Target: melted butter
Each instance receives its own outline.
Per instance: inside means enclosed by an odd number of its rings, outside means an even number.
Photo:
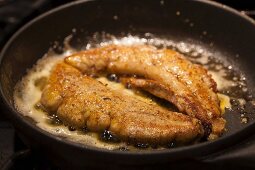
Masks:
[[[56,126],[51,125],[48,123],[50,118],[47,114],[41,110],[37,109],[34,107],[41,98],[42,91],[37,87],[35,85],[36,80],[42,77],[48,77],[53,66],[57,63],[63,60],[64,57],[70,55],[70,52],[66,52],[65,54],[61,55],[50,56],[46,56],[39,60],[35,66],[29,71],[25,77],[23,77],[22,81],[17,84],[14,93],[14,98],[16,109],[25,116],[29,116],[35,120],[37,126],[57,136],[63,137],[73,141],[98,147],[102,148],[106,148],[111,150],[127,146],[121,142],[117,144],[106,143],[98,140],[98,134],[94,133],[83,133],[80,131],[70,131],[67,127],[62,125]],[[105,82],[107,80],[102,79],[100,80]]]
[[[226,89],[237,85],[237,83],[235,81],[226,79],[225,77],[226,75],[225,70],[214,71],[210,70],[208,71],[210,75],[211,74],[213,79],[214,79],[217,84],[217,89],[220,90]]]
[[[230,97],[226,95],[218,93],[219,94],[217,94],[220,101],[220,105],[221,113],[224,114],[225,112],[226,107],[227,109],[231,109]]]
[[[41,110],[35,108],[34,105],[40,100],[41,94],[41,89],[35,86],[37,80],[43,77],[48,77],[53,66],[58,62],[62,61],[64,57],[69,55],[73,52],[67,50],[63,55],[49,55],[42,58],[37,63],[23,78],[16,86],[14,93],[14,99],[16,108],[25,116],[29,116],[35,120],[37,126],[53,134],[67,139],[73,141],[84,144],[112,150],[122,148],[126,148],[127,144],[123,142],[115,143],[107,143],[98,139],[98,134],[94,133],[84,133],[80,131],[70,131],[67,126],[59,125],[51,125],[48,123],[50,118],[47,114]],[[168,48],[175,49],[184,54],[190,54],[191,58],[189,59],[197,63],[205,64],[205,67],[209,62],[209,58],[212,54],[206,51],[201,47],[193,44],[189,44],[181,42],[177,43],[173,41],[159,38],[151,38],[150,35],[144,35],[148,38],[141,38],[134,36],[129,36],[119,39],[115,37],[111,37],[111,39],[106,41],[98,40],[93,42],[101,42],[92,44],[88,43],[86,49],[112,44],[123,45],[146,44],[153,45],[159,48]],[[125,88],[125,86],[119,83],[111,81],[104,77],[100,77],[96,79],[111,88],[109,89],[120,91],[126,95],[130,95],[144,101],[154,103],[154,101],[146,96],[137,93],[132,90]],[[208,71],[216,82],[219,90],[226,89],[236,85],[236,81],[227,79],[225,70],[218,66],[221,69],[211,70]],[[220,101],[220,107],[223,114],[226,108],[231,108],[230,97],[223,94],[218,94]],[[128,149],[133,148],[129,144]],[[162,149],[161,147],[156,149]]]

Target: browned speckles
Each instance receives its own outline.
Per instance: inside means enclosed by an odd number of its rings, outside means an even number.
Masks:
[[[96,67],[93,71],[104,71],[119,74],[126,74],[130,75],[134,74],[142,77],[147,81],[153,80],[158,86],[154,85],[155,89],[149,88],[149,92],[154,91],[154,95],[157,89],[160,89],[167,93],[159,92],[162,96],[159,96],[171,102],[178,107],[179,110],[184,112],[189,115],[197,118],[205,124],[207,129],[211,127],[218,130],[216,131],[212,130],[213,136],[220,136],[224,129],[225,121],[221,117],[219,102],[219,100],[215,92],[217,91],[217,85],[213,79],[201,65],[191,63],[190,61],[186,60],[184,56],[172,50],[164,49],[158,50],[154,47],[145,45],[127,46],[108,45],[104,47],[89,50],[74,54],[71,56],[66,58],[65,61],[69,64],[77,68],[86,74],[90,74],[91,70],[88,69],[90,64],[97,62],[101,63],[100,67]],[[214,127],[214,121],[221,122],[221,127],[222,129]],[[175,99],[170,96],[174,93],[179,98]],[[187,80],[192,80],[192,84],[187,85]],[[167,88],[161,88],[160,84],[167,87],[168,91],[164,90]],[[213,119],[207,115],[211,111]],[[141,86],[139,87],[146,90],[146,88]]]
[[[159,144],[164,144],[173,141],[180,143],[187,143],[201,138],[204,132],[200,122],[196,119],[183,114],[169,111],[159,106],[145,102],[127,95],[124,95],[110,89],[89,76],[84,75],[79,71],[73,67],[63,63],[59,63],[52,71],[48,83],[42,94],[41,103],[47,109],[51,109],[53,102],[54,104],[55,112],[59,119],[66,125],[79,129],[86,127],[88,130],[96,132],[103,132],[104,130],[108,130],[114,133],[119,138],[125,141]],[[51,96],[50,101],[48,97],[52,89],[59,93],[63,93],[62,102],[60,103],[52,101],[56,98]],[[68,81],[61,81],[64,79],[68,79]],[[69,88],[63,88],[63,86],[67,87]]]

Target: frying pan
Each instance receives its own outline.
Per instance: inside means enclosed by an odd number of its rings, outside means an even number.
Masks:
[[[157,150],[134,152],[112,151],[93,147],[72,142],[51,134],[39,128],[29,119],[21,115],[15,108],[13,102],[13,96],[14,86],[21,78],[25,74],[27,69],[32,67],[35,62],[46,53],[53,43],[57,41],[61,43],[71,33],[73,29],[82,30],[74,36],[74,43],[79,45],[79,41],[86,45],[86,37],[91,35],[96,32],[106,32],[120,37],[129,33],[133,35],[137,35],[141,36],[147,33],[177,41],[187,41],[197,43],[214,52],[217,57],[229,64],[246,76],[248,86],[250,93],[254,95],[255,76],[254,72],[255,54],[254,48],[255,40],[255,24],[253,20],[228,7],[212,2],[207,1],[173,0],[152,1],[144,0],[121,0],[123,1],[112,0],[104,1],[97,0],[93,1],[81,1],[73,2],[50,11],[40,16],[29,23],[15,33],[2,50],[1,55],[0,73],[1,93],[5,103],[10,111],[7,115],[26,143],[34,150],[45,154],[59,166],[67,168],[69,167],[78,168],[94,166],[133,166],[157,164],[166,164],[170,162],[190,159],[194,159],[198,160],[221,151],[242,141],[253,134],[255,127],[255,123],[252,116],[247,124],[241,124],[239,114],[226,114],[227,126],[228,131],[220,138],[214,141],[205,142],[193,145],[163,150]],[[202,32],[207,32],[206,36]],[[213,42],[214,46],[210,46]]]

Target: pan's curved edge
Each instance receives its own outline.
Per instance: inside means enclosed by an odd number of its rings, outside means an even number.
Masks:
[[[95,147],[87,146],[70,141],[64,140],[49,133],[22,119],[22,115],[21,115],[13,108],[5,97],[1,87],[0,88],[1,95],[4,100],[5,104],[8,105],[9,109],[12,112],[16,114],[15,120],[22,122],[27,128],[31,128],[38,133],[42,134],[49,139],[64,143],[66,145],[71,145],[77,148],[87,149],[91,151],[101,152],[110,154],[127,155],[138,156],[136,157],[143,156],[160,155],[169,156],[168,154],[176,155],[181,154],[187,154],[187,156],[196,155],[205,155],[211,152],[210,148],[212,145],[217,148],[223,143],[230,142],[233,136],[242,137],[247,136],[248,132],[255,128],[255,124],[250,125],[244,129],[246,133],[241,133],[241,132],[221,138],[220,140],[215,141],[211,141],[190,146],[186,146],[169,150],[145,152],[133,152],[113,151],[104,149],[100,149]],[[72,6],[95,0],[84,0],[82,1],[75,1],[64,5],[49,11],[37,17],[28,23],[16,32],[10,39],[6,44],[1,52],[0,57],[0,66],[1,66],[4,55],[7,50],[12,43],[16,38],[18,36],[25,30],[40,19],[50,15],[53,13]],[[241,14],[236,10],[218,3],[210,1],[200,0],[196,0],[200,3],[205,3],[227,11],[239,16],[251,23],[255,26],[255,21],[249,17],[245,15]],[[204,148],[208,149],[204,153],[200,153]]]

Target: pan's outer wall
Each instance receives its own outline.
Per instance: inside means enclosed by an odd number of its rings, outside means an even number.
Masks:
[[[252,90],[255,77],[253,70],[255,59],[254,53],[255,29],[254,23],[250,20],[241,16],[235,12],[207,2],[183,0],[155,1],[141,0],[115,1],[111,0],[109,1],[101,1],[75,2],[47,13],[28,24],[17,33],[12,38],[7,44],[1,54],[1,91],[5,101],[10,109],[9,117],[15,126],[25,138],[28,144],[51,157],[59,164],[63,165],[68,164],[74,166],[81,167],[89,165],[108,165],[127,164],[131,165],[160,163],[187,158],[197,158],[222,149],[240,140],[250,134],[254,128],[254,124],[241,131],[241,129],[236,130],[235,134],[224,137],[214,142],[209,142],[196,145],[169,150],[159,151],[144,153],[129,153],[108,151],[76,144],[51,135],[30,123],[19,114],[15,110],[13,106],[13,89],[18,80],[23,76],[27,68],[29,68],[42,56],[46,53],[52,43],[57,40],[62,42],[64,38],[70,34],[73,28],[79,29],[81,28],[89,35],[94,32],[99,32],[103,31],[118,35],[122,32],[130,32],[134,34],[143,34],[147,32],[162,36],[171,37],[178,40],[194,39],[203,42],[203,44],[215,44],[214,48],[226,54],[236,67],[241,69],[245,74],[249,75],[249,85]],[[237,54],[241,57],[238,58],[232,57]],[[206,30],[207,36],[202,35]],[[118,20],[113,16],[118,16]],[[107,164],[99,163],[103,162]]]

